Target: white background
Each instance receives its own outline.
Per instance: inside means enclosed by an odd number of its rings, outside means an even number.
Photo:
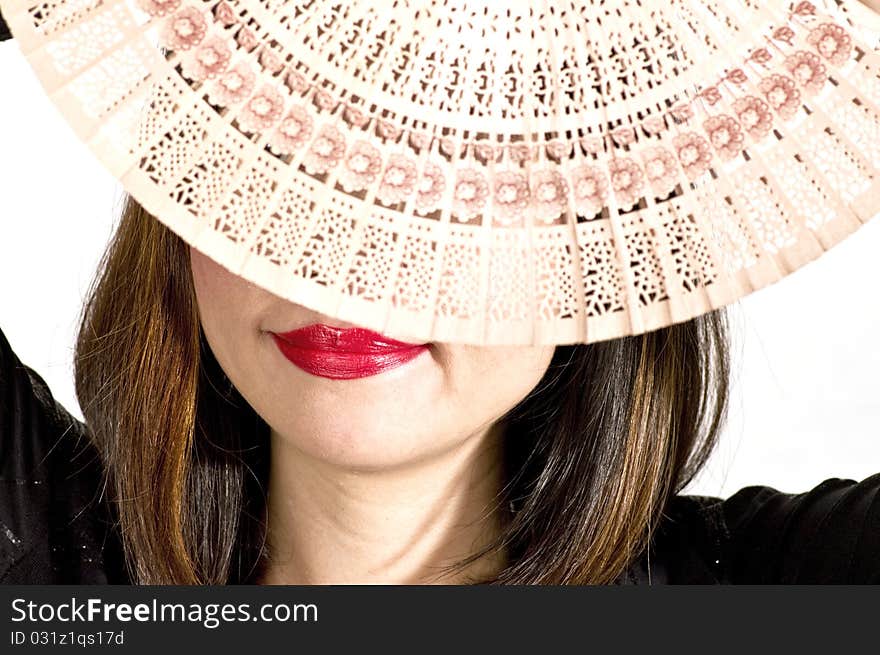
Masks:
[[[880,221],[875,219],[818,259],[779,282],[754,293],[732,307],[734,378],[729,422],[711,462],[686,492],[726,497],[745,485],[766,484],[788,492],[803,492],[830,476],[860,480],[880,469]],[[81,144],[48,99],[13,41],[0,43],[0,226],[0,326],[22,361],[36,370],[47,382],[56,398],[75,416],[83,418],[73,394],[72,361],[75,322],[89,282],[118,215],[121,188]]]

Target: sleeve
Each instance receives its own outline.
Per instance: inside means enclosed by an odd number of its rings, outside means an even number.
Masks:
[[[8,40],[12,38],[11,33],[1,13],[0,14],[0,41]]]
[[[71,443],[84,436],[84,426],[53,398],[51,392],[43,378],[32,369],[21,362],[10,345],[4,333],[0,329],[0,480],[12,481],[35,480],[49,480],[51,464],[59,460],[60,451],[69,451]],[[73,452],[65,452],[64,456],[73,455]]]
[[[809,491],[796,494],[784,493],[767,486],[746,486],[724,501],[722,507],[725,530],[725,556],[730,582],[744,584],[841,584],[880,583],[880,472],[861,481],[835,478],[827,479]]]
[[[66,531],[77,525],[73,519],[93,493],[97,453],[90,445],[83,425],[54,400],[44,380],[16,356],[4,334],[0,330],[0,582],[50,582],[53,544],[59,552],[66,538],[55,536],[52,531]],[[16,578],[23,566],[29,567],[35,577]]]

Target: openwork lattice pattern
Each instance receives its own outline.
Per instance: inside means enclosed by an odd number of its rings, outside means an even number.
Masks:
[[[817,257],[880,211],[880,17],[854,0],[795,2],[776,0],[595,0],[498,2],[486,0],[310,0],[0,0],[4,16],[50,96],[93,152],[145,208],[188,242],[230,270],[292,302],[399,338],[485,344],[592,342],[663,327],[720,307],[779,279]]]

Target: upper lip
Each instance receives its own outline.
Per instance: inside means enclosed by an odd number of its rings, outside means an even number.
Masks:
[[[280,333],[273,332],[277,337],[295,346],[308,349],[367,354],[379,354],[419,347],[426,344],[404,342],[387,337],[379,333],[361,327],[342,328],[324,324],[316,323],[291,331]]]

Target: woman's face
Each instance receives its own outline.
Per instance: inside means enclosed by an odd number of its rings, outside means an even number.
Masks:
[[[349,360],[341,369],[362,377],[324,377],[325,363],[320,357],[304,370],[286,358],[272,333],[284,333],[317,323],[344,328],[356,326],[335,320],[274,295],[233,274],[197,250],[190,247],[193,278],[203,331],[216,359],[240,393],[286,444],[328,463],[359,469],[379,469],[416,462],[454,449],[492,425],[535,387],[549,366],[555,346],[472,346],[431,342],[412,359],[376,374],[366,374],[375,362],[368,360],[365,367]]]

